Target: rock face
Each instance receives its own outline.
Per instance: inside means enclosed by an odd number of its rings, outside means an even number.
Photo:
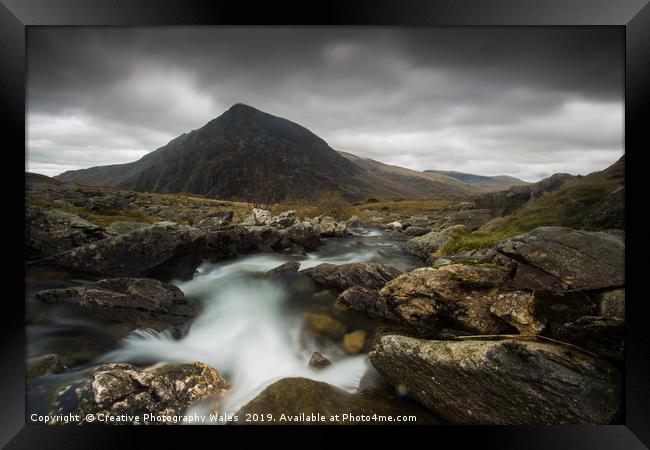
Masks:
[[[48,354],[46,355],[30,358],[27,361],[26,379],[30,380],[53,373],[60,373],[66,371],[67,369],[63,360],[58,354]]]
[[[542,289],[560,292],[598,289],[622,286],[624,282],[624,243],[622,239],[607,233],[599,232],[586,232],[560,227],[541,227],[523,235],[499,243],[497,247],[499,252],[519,262],[515,278],[515,282],[518,287],[526,289]]]
[[[74,412],[84,418],[86,414],[139,415],[149,414],[167,416],[182,416],[188,408],[200,401],[221,394],[229,388],[228,382],[213,368],[200,362],[188,364],[169,364],[149,370],[140,369],[128,364],[105,364],[93,370],[91,378],[58,393],[54,406],[72,401],[78,402]],[[162,424],[157,421],[144,421],[135,423],[154,424]]]
[[[36,206],[26,205],[26,229],[25,244],[26,260],[32,260],[39,259],[102,239],[107,236],[100,227],[83,219],[77,215],[55,210],[45,210]]]
[[[327,263],[323,263],[306,272],[317,282],[325,286],[345,289],[355,286],[373,289],[379,289],[384,286],[387,282],[400,275],[402,272],[390,265],[375,263],[354,263],[338,265]]]
[[[189,303],[180,289],[173,285],[152,279],[114,278],[99,281],[88,285],[68,288],[43,290],[37,293],[36,298],[41,301],[54,304],[70,304],[91,309],[104,317],[132,324],[136,327],[144,322],[148,328],[165,329],[171,327],[181,327],[191,321],[195,314],[193,306]]]
[[[469,228],[463,225],[457,225],[438,231],[433,231],[418,237],[410,239],[405,245],[404,250],[408,253],[417,256],[422,259],[429,260],[436,251],[441,248],[457,233],[470,232]]]
[[[198,229],[170,222],[160,222],[153,225],[135,230],[127,234],[108,238],[70,250],[52,257],[47,262],[58,266],[88,273],[119,277],[124,276],[147,277],[165,280],[176,278],[187,279],[192,277],[196,268],[200,262],[205,242],[205,234]]]
[[[243,424],[247,414],[272,414],[276,422],[256,422],[257,425],[264,424],[286,425],[297,424],[331,424],[335,425],[350,424],[384,424],[405,423],[395,421],[396,415],[416,415],[417,421],[408,423],[428,424],[437,423],[430,414],[414,405],[400,403],[388,397],[369,393],[351,394],[322,382],[301,378],[285,378],[269,386],[260,394],[239,410],[236,414],[239,420],[236,424]],[[385,416],[393,416],[393,421],[378,422],[363,420],[360,416],[370,417],[374,414]],[[330,418],[336,415],[340,416],[338,422]]]
[[[436,414],[454,424],[494,424],[498,425],[529,424],[611,424],[621,420],[622,377],[614,367],[602,360],[553,344],[514,340],[494,341],[426,341],[404,336],[388,335],[380,338],[369,355],[373,365],[393,386],[404,385],[413,397]]]
[[[354,309],[370,315],[390,320],[399,320],[398,316],[390,309],[385,298],[380,295],[378,290],[354,286],[347,289],[340,294],[336,301],[336,305]]]
[[[393,312],[403,321],[417,327],[426,327],[447,322],[465,329],[482,334],[497,334],[508,329],[508,324],[490,312],[490,308],[496,299],[498,290],[507,284],[508,273],[502,269],[475,265],[452,264],[436,268],[420,268],[404,274],[389,282],[380,292]]]

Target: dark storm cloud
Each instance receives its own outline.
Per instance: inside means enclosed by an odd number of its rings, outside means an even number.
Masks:
[[[505,173],[531,180],[559,171],[585,173],[605,167],[622,154],[623,57],[621,32],[612,28],[476,28],[407,29],[325,27],[317,28],[94,28],[31,28],[28,39],[28,169],[52,175],[68,169],[134,160],[182,133],[200,127],[238,101],[303,124],[337,148],[363,156],[419,170],[435,168],[490,174]]]

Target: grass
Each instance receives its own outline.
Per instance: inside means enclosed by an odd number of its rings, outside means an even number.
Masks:
[[[584,218],[596,207],[606,194],[616,189],[624,184],[624,164],[617,164],[603,171],[570,180],[557,190],[545,193],[504,218],[504,222],[493,230],[488,232],[471,232],[467,231],[458,233],[447,242],[445,246],[437,251],[436,256],[440,257],[464,251],[481,249],[491,247],[501,240],[525,233],[539,227],[546,226],[563,226],[580,229]],[[571,207],[566,206],[569,199],[575,204]]]

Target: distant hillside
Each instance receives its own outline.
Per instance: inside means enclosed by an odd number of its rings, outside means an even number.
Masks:
[[[329,192],[337,192],[350,200],[361,200],[372,197],[425,198],[443,198],[476,194],[480,189],[451,177],[438,174],[425,174],[360,158],[333,150],[326,142],[305,128],[288,120],[268,114],[246,105],[236,104],[223,114],[199,129],[179,136],[164,146],[134,162],[65,172],[55,178],[60,181],[94,185],[113,186],[136,191],[165,193],[188,192],[215,198],[254,201],[261,196],[277,201],[302,198],[311,199]]]
[[[504,190],[514,186],[525,185],[530,184],[517,178],[505,175],[491,176],[486,176],[453,171],[431,170],[425,170],[424,173],[439,174],[453,178],[476,187],[485,192]]]

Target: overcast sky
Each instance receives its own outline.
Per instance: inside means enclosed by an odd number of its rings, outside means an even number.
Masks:
[[[183,133],[201,127],[235,103],[243,103],[296,122],[310,129],[338,150],[417,170],[431,169],[452,170],[488,175],[509,174],[532,182],[556,172],[584,174],[605,168],[623,154],[623,33],[613,28],[370,28],[338,27],[298,28],[28,28],[27,170],[53,176],[66,170],[133,161]]]

